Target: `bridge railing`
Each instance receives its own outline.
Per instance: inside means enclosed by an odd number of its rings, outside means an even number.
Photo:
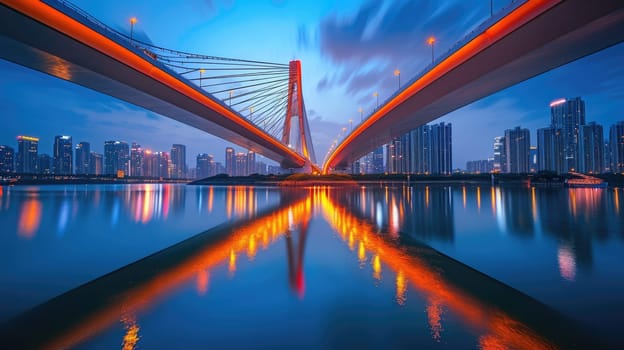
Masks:
[[[162,50],[166,52],[179,52],[139,41],[131,38],[125,34],[107,25],[69,1],[65,0],[40,0],[46,4],[67,15],[93,30],[123,46],[127,49],[149,61],[154,65],[172,75],[189,86],[201,93],[207,95],[214,101],[238,116],[242,119],[246,120],[260,130],[264,130],[261,126],[230,107],[222,100],[214,96],[174,70],[159,60],[157,55],[146,48],[141,46],[149,46],[150,49],[154,48]],[[217,59],[236,61],[237,59],[199,55],[197,56],[210,57]],[[281,140],[266,131],[266,135],[281,143]]]
[[[407,87],[411,85],[421,78],[435,67],[478,36],[494,24],[512,12],[520,6],[530,0],[512,0],[511,3],[504,7],[499,11],[495,13],[458,41],[449,49],[434,59],[432,63],[428,65],[402,86]],[[397,90],[382,102],[374,111],[364,118],[364,121],[368,119],[382,106],[387,104],[402,92],[405,88],[402,88]]]

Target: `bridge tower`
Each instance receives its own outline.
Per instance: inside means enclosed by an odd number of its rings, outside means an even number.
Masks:
[[[286,117],[285,118],[282,139],[283,143],[305,157],[307,162],[302,171],[306,172],[310,172],[312,168],[311,166],[316,163],[316,160],[311,137],[302,91],[301,64],[300,60],[294,60],[289,63],[289,79],[288,88]]]

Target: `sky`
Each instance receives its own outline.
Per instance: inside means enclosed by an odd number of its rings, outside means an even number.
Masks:
[[[359,107],[368,115],[376,104],[373,92],[377,91],[381,102],[394,92],[399,84],[393,70],[400,69],[402,81],[407,81],[431,63],[431,49],[425,41],[430,36],[436,36],[436,53],[444,53],[490,15],[490,1],[482,0],[355,1],[258,0],[189,0],[183,1],[149,0],[117,1],[73,0],[74,4],[109,26],[123,32],[130,32],[129,18],[137,17],[133,35],[162,47],[201,54],[285,63],[294,59],[302,60],[303,93],[316,154],[320,163],[331,144],[352,119],[356,124],[360,119]],[[187,165],[194,168],[197,153],[213,153],[217,161],[223,161],[228,142],[152,112],[85,88],[0,59],[0,109],[4,127],[0,129],[0,143],[16,148],[16,135],[40,136],[40,153],[51,154],[54,135],[72,135],[74,144],[83,141],[91,142],[91,150],[102,153],[105,139],[135,142],[155,151],[169,151],[173,143],[187,144]],[[536,144],[536,129],[550,124],[549,102],[559,98],[580,96],[586,103],[586,120],[602,124],[605,129],[624,118],[624,44],[619,44],[511,87],[459,109],[435,121],[453,123],[453,167],[464,168],[467,161],[492,157],[493,137],[505,134],[504,130],[518,126],[530,128],[532,145]],[[509,4],[509,0],[493,0],[494,12]]]

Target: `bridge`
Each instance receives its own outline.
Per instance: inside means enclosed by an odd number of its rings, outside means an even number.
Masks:
[[[287,64],[209,56],[172,50],[137,40],[132,35],[128,36],[112,29],[67,2],[60,0],[30,1],[0,0],[0,57],[19,64],[86,87],[142,107],[204,131],[277,161],[284,168],[298,168],[307,172],[319,171],[314,154],[302,91],[301,61],[292,61]]]
[[[617,0],[586,1],[582,0],[534,0],[518,2],[489,19],[423,72],[409,81],[405,86],[393,95],[347,135],[328,156],[323,167],[324,173],[346,169],[355,161],[376,148],[418,127],[479,99],[550,70],[624,41],[624,2]]]

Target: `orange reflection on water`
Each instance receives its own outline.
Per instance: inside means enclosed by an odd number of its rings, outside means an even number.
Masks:
[[[467,205],[466,191],[466,187],[464,186],[462,186],[462,192],[463,208],[465,209]]]
[[[213,186],[210,186],[208,194],[208,203],[207,210],[208,208],[208,213],[211,213],[213,208],[214,194],[214,190]]]
[[[375,255],[374,259],[373,260],[373,278],[378,281],[382,280],[381,279],[381,264],[380,260],[379,255]]]
[[[200,270],[197,275],[197,291],[199,295],[205,295],[208,289],[209,279],[209,273],[205,270]]]
[[[535,187],[532,187],[531,190],[531,204],[533,220],[535,222],[537,221],[538,217],[536,194],[536,192]]]
[[[526,325],[515,319],[483,300],[476,299],[449,283],[439,271],[431,266],[423,259],[406,253],[401,248],[378,235],[371,224],[354,216],[344,207],[335,205],[328,196],[324,195],[321,199],[323,206],[323,213],[332,228],[339,231],[341,237],[345,237],[345,233],[340,231],[344,228],[354,233],[354,239],[362,242],[367,250],[375,253],[383,263],[396,272],[396,302],[402,306],[406,301],[407,280],[429,300],[435,300],[441,307],[446,306],[472,328],[485,330],[507,348],[522,349],[550,349],[554,346],[536,333]]]
[[[579,215],[582,215],[588,219],[591,219],[595,214],[601,203],[603,193],[606,189],[596,188],[573,188],[569,190],[570,203],[572,215],[575,217]]]
[[[252,261],[255,259],[257,249],[256,244],[256,239],[255,235],[249,237],[249,241],[247,251],[247,255],[249,260]]]
[[[619,213],[619,197],[618,188],[614,188],[614,204],[616,213]]]
[[[210,269],[226,263],[230,272],[236,271],[236,255],[247,250],[250,236],[254,236],[258,239],[263,236],[265,229],[271,238],[271,243],[282,237],[288,230],[288,212],[291,211],[296,222],[303,222],[310,219],[311,213],[311,199],[308,198],[264,216],[260,217],[237,229],[230,235],[217,242],[212,243],[196,253],[189,255],[182,261],[173,263],[151,279],[139,280],[136,285],[107,300],[111,304],[105,304],[101,307],[93,311],[84,310],[86,314],[80,317],[80,321],[42,346],[45,349],[71,348],[107,328],[119,319],[120,315],[131,314],[135,315],[163,297],[178,286],[194,278],[201,280],[202,271],[206,272],[206,284],[208,279]]]
[[[481,192],[480,187],[477,187],[477,207],[480,211],[481,205]]]
[[[29,198],[24,201],[21,208],[19,221],[18,224],[18,234],[20,237],[29,239],[33,237],[38,229],[40,225],[42,211],[42,207],[41,203],[39,199],[35,197]]]
[[[246,217],[255,212],[256,208],[256,203],[254,193],[254,186],[228,186],[226,198],[226,210],[228,218],[235,217],[239,218],[242,217]]]
[[[429,325],[430,325],[432,338],[437,341],[441,341],[441,333],[443,329],[441,322],[442,318],[443,310],[442,306],[439,300],[434,299],[430,301],[430,302],[426,309]]]
[[[491,199],[490,197],[491,203],[492,213],[494,217],[496,214],[496,191],[494,187],[491,187]]]
[[[129,316],[125,317],[122,317],[122,322],[126,331],[123,338],[122,345],[122,350],[134,350],[140,338],[139,333],[140,328],[136,322],[136,318],[133,316]]]
[[[358,249],[358,259],[360,263],[360,267],[363,267],[367,259],[366,254],[366,250],[362,241],[361,240]]]
[[[396,300],[399,305],[404,305],[406,301],[406,296],[407,288],[404,274],[402,270],[399,270],[399,271],[396,276]]]

